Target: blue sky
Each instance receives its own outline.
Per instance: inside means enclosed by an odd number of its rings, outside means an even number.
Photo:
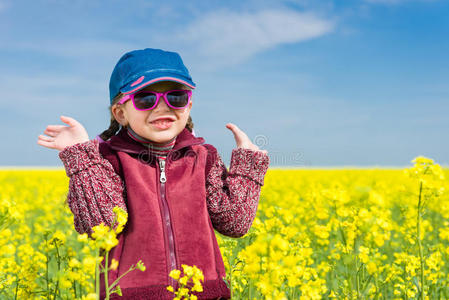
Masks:
[[[229,122],[235,123],[261,148],[269,151],[271,166],[319,167],[330,166],[408,166],[415,156],[424,155],[443,165],[449,165],[449,17],[449,2],[440,0],[280,1],[194,1],[40,0],[34,1],[0,0],[0,85],[3,95],[1,101],[3,112],[0,122],[5,134],[0,151],[0,166],[62,166],[56,151],[39,146],[36,140],[48,124],[62,124],[59,115],[71,116],[81,122],[93,138],[108,127],[108,81],[115,63],[127,51],[150,47],[180,52],[197,86],[191,115],[195,125],[195,133],[217,148],[224,162],[229,166],[231,152],[236,146],[232,133],[224,125]]]

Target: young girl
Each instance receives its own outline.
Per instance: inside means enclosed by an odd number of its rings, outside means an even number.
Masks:
[[[119,283],[123,296],[119,299],[172,299],[174,295],[165,289],[169,285],[177,287],[175,280],[168,276],[172,269],[181,269],[181,264],[194,265],[201,269],[204,275],[203,292],[194,294],[200,299],[230,299],[230,291],[225,281],[225,269],[214,231],[230,237],[241,237],[247,233],[255,217],[259,199],[259,195],[269,163],[267,152],[252,144],[247,135],[231,122],[225,126],[233,132],[237,147],[232,150],[229,173],[215,147],[192,134],[193,125],[190,113],[192,106],[192,92],[195,86],[187,69],[178,53],[148,48],[129,52],[122,56],[113,70],[109,84],[111,105],[111,123],[108,129],[95,139],[90,140],[84,127],[73,118],[61,116],[61,120],[68,125],[49,125],[38,139],[38,144],[57,150],[70,180],[67,202],[74,216],[75,229],[80,233],[92,233],[91,228],[102,222],[110,226],[113,220],[113,207],[120,206],[128,212],[128,221],[123,231],[118,236],[119,244],[110,251],[108,264],[114,259],[120,262],[118,268],[109,272],[108,280],[113,282],[140,259],[147,267],[145,272],[133,271],[124,276]],[[104,278],[100,278],[102,299],[104,296]]]

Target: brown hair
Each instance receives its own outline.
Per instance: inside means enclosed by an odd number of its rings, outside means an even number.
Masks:
[[[110,105],[109,107],[110,115],[110,123],[109,128],[104,131],[100,134],[100,138],[105,141],[116,134],[121,128],[122,126],[116,121],[114,116],[112,113],[112,106],[118,102],[123,96],[123,95],[124,94],[120,93],[113,99],[111,107]],[[194,125],[191,116],[189,115],[185,128],[191,132],[192,132]]]

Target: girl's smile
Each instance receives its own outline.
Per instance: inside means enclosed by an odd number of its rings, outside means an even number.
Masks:
[[[187,107],[182,109],[174,109],[168,106],[166,102],[161,97],[155,108],[150,110],[144,111],[136,110],[131,100],[127,101],[123,104],[116,104],[112,107],[112,111],[117,121],[123,126],[129,126],[139,135],[156,143],[164,143],[168,142],[178,135],[185,127],[189,116],[192,105],[192,99]],[[191,89],[179,83],[170,81],[161,81],[145,87],[142,91],[148,91],[163,92],[175,89]]]

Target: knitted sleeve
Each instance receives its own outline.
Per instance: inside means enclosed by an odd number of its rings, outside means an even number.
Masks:
[[[109,227],[112,223],[114,218],[113,207],[118,206],[127,211],[124,192],[125,188],[120,176],[116,174],[110,162],[106,159],[102,157],[99,151],[99,141],[95,139],[67,147],[60,152],[59,156],[63,163],[68,177],[70,178],[67,202],[73,214],[75,230],[80,233],[88,233],[90,237],[92,231],[92,227],[103,223]]]
[[[243,148],[236,148],[232,150],[231,162],[229,172],[224,164],[215,148],[211,145],[207,145],[211,155],[208,159],[211,161],[209,170],[206,169],[207,173],[206,182],[207,204],[209,214],[214,228],[221,234],[232,237],[240,237],[246,234],[249,230],[254,220],[258,206],[260,190],[264,183],[264,177],[269,165],[269,156],[259,151]]]

